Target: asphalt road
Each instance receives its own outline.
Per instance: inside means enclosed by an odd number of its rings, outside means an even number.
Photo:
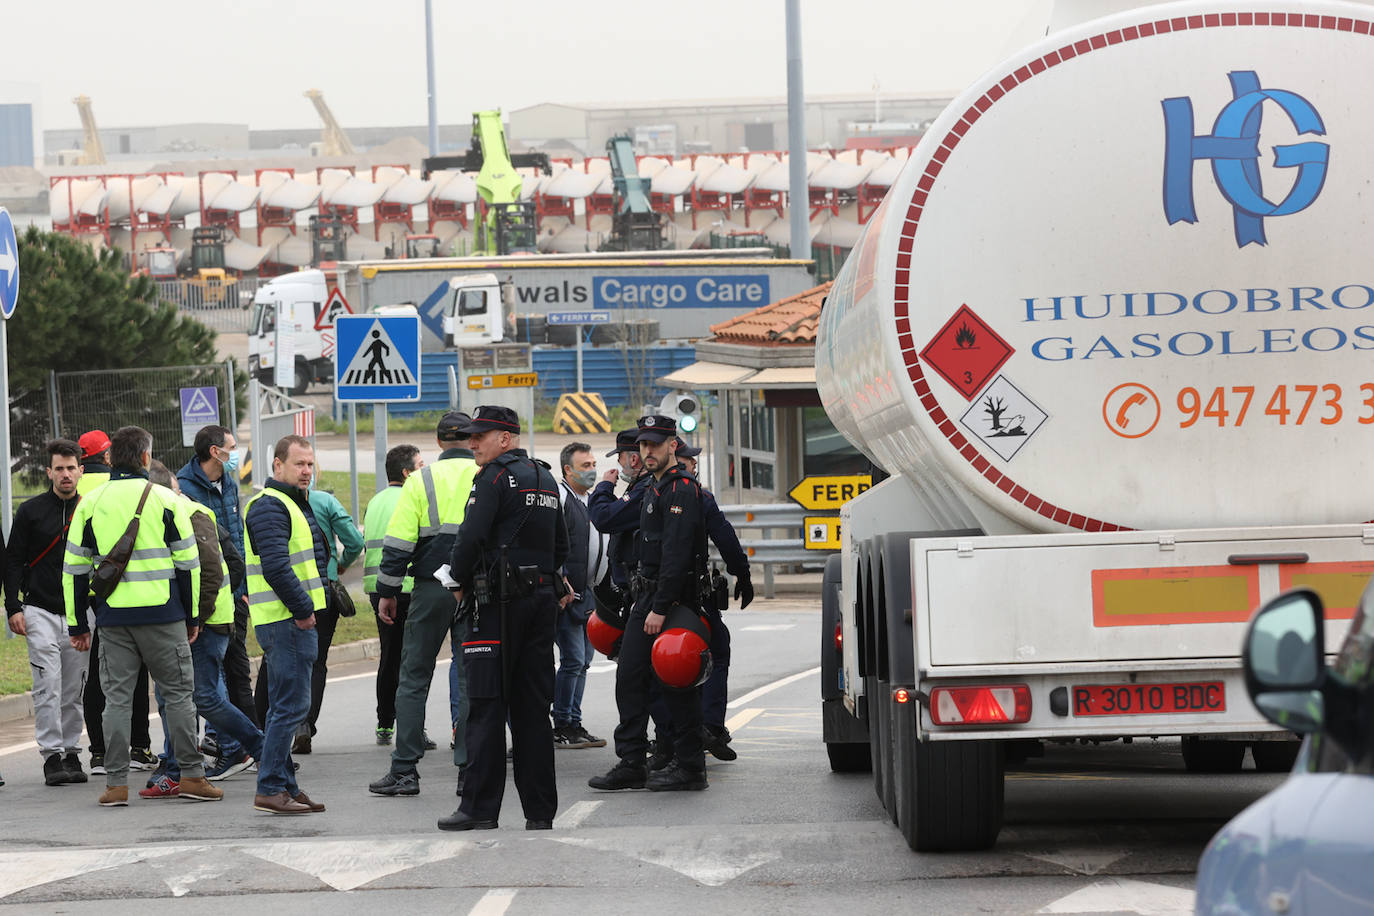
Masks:
[[[612,749],[558,751],[559,813],[552,833],[526,833],[513,785],[508,787],[499,830],[469,834],[440,834],[434,819],[454,809],[454,768],[443,749],[421,762],[422,795],[407,799],[369,797],[365,784],[387,770],[388,750],[375,745],[372,662],[353,663],[333,670],[313,755],[301,758],[300,784],[329,811],[298,818],[275,817],[252,810],[253,779],[247,774],[222,782],[222,802],[138,801],[123,809],[98,808],[99,784],[45,788],[29,722],[0,728],[0,880],[0,906],[18,912],[182,914],[190,897],[234,896],[198,905],[270,912],[289,906],[293,914],[397,911],[530,914],[655,907],[681,900],[695,909],[740,913],[875,913],[914,908],[937,913],[1190,913],[1196,860],[1205,842],[1226,820],[1280,781],[1274,775],[1200,776],[1184,773],[1177,742],[1057,748],[1008,774],[1006,824],[996,849],[978,854],[915,855],[884,816],[867,775],[830,774],[820,732],[815,609],[794,599],[728,615],[735,638],[729,717],[740,759],[709,764],[710,789],[702,793],[595,792],[585,781],[614,763]],[[607,738],[614,726],[613,666],[603,660],[594,665],[583,708],[586,727]],[[438,738],[447,728],[447,667],[439,667],[429,706],[430,731]]]

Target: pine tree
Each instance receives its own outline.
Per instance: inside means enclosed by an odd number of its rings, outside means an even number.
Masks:
[[[146,276],[131,276],[118,249],[95,250],[90,244],[66,235],[30,227],[19,240],[20,286],[19,305],[7,326],[13,451],[22,464],[42,465],[42,443],[52,432],[50,423],[23,422],[41,404],[46,415],[46,387],[52,370],[59,373],[180,366],[204,366],[217,363],[216,332],[160,300],[156,283]],[[64,381],[63,434],[74,436],[85,429],[102,428],[109,432],[131,422],[152,430],[179,429],[180,407],[176,393],[144,391],[134,376],[107,375],[72,379],[72,384],[88,382],[73,395]],[[154,443],[155,456],[175,467],[189,455],[179,439],[164,435]],[[223,372],[218,368],[188,375],[180,383],[186,386],[222,384]],[[246,404],[246,375],[239,371],[235,380],[240,416]]]

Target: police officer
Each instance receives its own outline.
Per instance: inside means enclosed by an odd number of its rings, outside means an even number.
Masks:
[[[710,624],[710,646],[713,664],[710,676],[702,686],[704,726],[703,737],[706,751],[720,760],[731,761],[737,758],[737,752],[730,747],[731,735],[724,723],[727,699],[731,643],[730,632],[722,616],[728,595],[722,580],[719,589],[712,589],[713,600],[705,602],[702,609]],[[701,487],[703,522],[709,539],[716,547],[725,563],[727,572],[735,578],[734,597],[740,600],[741,611],[750,604],[754,596],[749,563],[734,528],[719,507],[712,493]],[[679,438],[677,442],[677,456],[684,470],[695,479],[700,448],[689,445]]]
[[[546,466],[534,461],[518,446],[519,422],[513,410],[498,406],[479,406],[469,426],[471,447],[481,469],[474,482],[452,557],[452,576],[460,585],[458,599],[472,602],[471,633],[462,646],[470,706],[467,727],[468,766],[460,805],[453,814],[438,821],[442,830],[495,829],[505,786],[505,725],[509,718],[515,783],[520,796],[528,830],[551,829],[557,806],[552,731],[550,716],[554,683],[553,648],[558,604],[571,600],[571,591],[555,573],[566,561],[569,545],[556,482]]]
[[[695,613],[700,609],[700,577],[705,572],[706,544],[699,485],[677,462],[676,421],[659,415],[640,418],[638,437],[643,464],[652,477],[643,496],[638,545],[638,569],[632,584],[635,602],[627,623],[616,675],[616,698],[621,720],[614,734],[619,761],[607,774],[589,779],[590,787],[609,790],[647,787],[654,791],[699,790],[707,788],[702,739],[701,688],[666,691],[665,700],[673,721],[673,761],[649,778],[645,763],[650,688],[652,683],[651,650],[669,612],[680,604]]]
[[[455,596],[434,578],[435,571],[449,561],[478,469],[468,445],[468,415],[451,410],[441,417],[436,428],[436,443],[442,451],[437,461],[408,477],[386,531],[377,581],[378,615],[386,625],[394,622],[408,569],[414,581],[402,641],[399,681],[395,698],[396,732],[389,773],[369,785],[369,792],[385,796],[410,796],[419,795],[418,761],[426,749],[424,727],[426,704],[438,654],[446,639],[460,644],[466,636],[466,622],[459,617]],[[455,723],[454,763],[462,769],[467,763],[462,700]],[[456,656],[451,664],[462,665],[462,659]]]
[[[588,516],[598,531],[608,535],[608,556],[611,578],[616,585],[627,591],[636,561],[635,536],[639,526],[640,506],[644,491],[652,477],[645,472],[639,455],[638,427],[618,432],[615,446],[605,457],[616,457],[619,467],[608,470],[588,497]],[[628,484],[625,493],[617,499],[614,490],[623,476]]]

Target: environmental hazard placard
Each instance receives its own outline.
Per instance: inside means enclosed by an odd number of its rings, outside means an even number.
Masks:
[[[966,398],[971,399],[1003,365],[1015,350],[964,303],[919,354],[920,358]]]
[[[1042,409],[1004,376],[998,376],[981,394],[959,420],[975,437],[1004,460],[1011,460],[1049,417]]]
[[[334,328],[337,336],[336,396],[339,400],[380,402],[414,400],[419,399],[419,320],[417,315],[384,316],[364,315],[339,315]]]

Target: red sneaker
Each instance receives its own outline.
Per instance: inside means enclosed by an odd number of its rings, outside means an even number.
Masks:
[[[164,775],[158,777],[150,786],[139,791],[139,797],[145,799],[158,799],[175,798],[179,796],[179,783]]]

